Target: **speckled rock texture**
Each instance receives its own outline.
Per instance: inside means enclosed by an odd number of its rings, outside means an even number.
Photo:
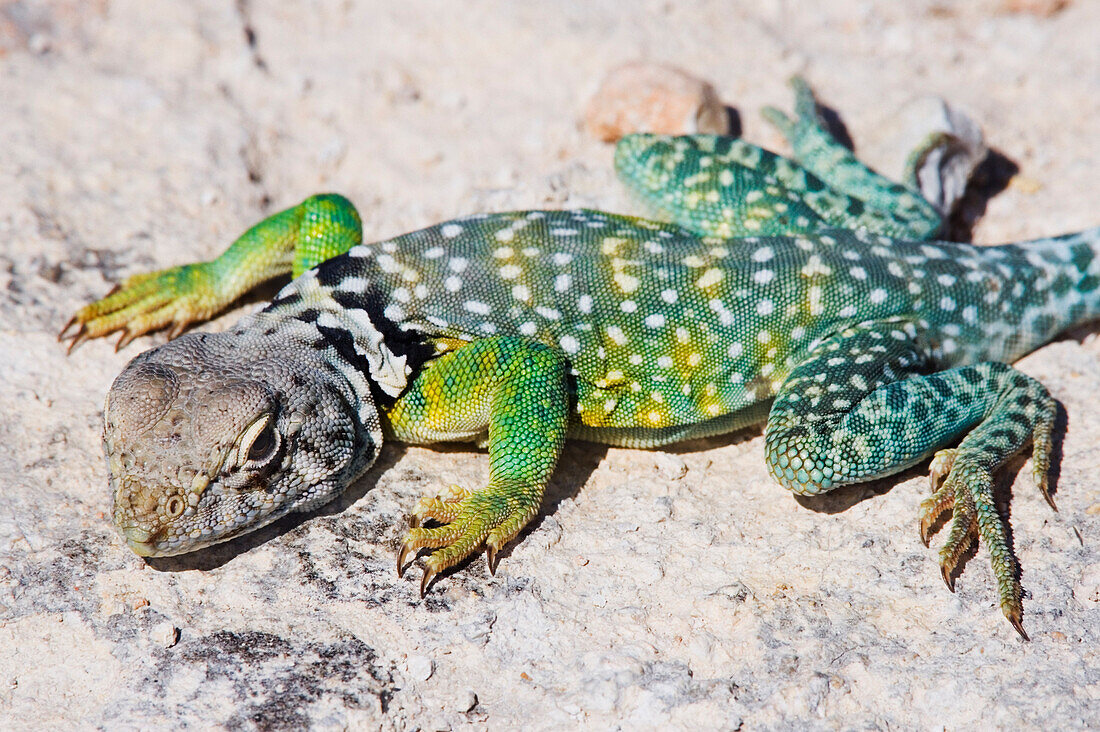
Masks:
[[[420,496],[454,481],[476,487],[488,476],[485,456],[473,449],[387,447],[375,468],[333,505],[193,556],[144,562],[124,547],[107,522],[106,472],[99,441],[102,397],[126,361],[163,337],[142,338],[116,355],[108,342],[89,343],[67,358],[55,335],[72,312],[127,274],[213,256],[256,219],[320,190],[342,191],[359,204],[369,237],[380,238],[478,210],[579,206],[631,211],[610,170],[611,148],[583,133],[584,107],[609,69],[634,59],[672,64],[712,83],[747,139],[782,150],[782,140],[757,115],[766,103],[789,109],[788,76],[805,74],[866,159],[895,176],[905,155],[894,138],[895,112],[915,97],[940,96],[981,124],[991,151],[952,226],[952,233],[984,243],[1058,233],[1100,224],[1100,2],[1057,3],[838,0],[833,3],[569,0],[553,3],[78,0],[25,2],[0,4],[0,646],[0,728],[394,729],[519,728],[1075,729],[1100,726],[1100,341],[1086,328],[1022,360],[1020,368],[1044,382],[1065,407],[1058,440],[1057,514],[1046,507],[1024,469],[1002,481],[1025,586],[1025,644],[997,611],[987,555],[979,549],[949,594],[917,531],[917,505],[927,492],[926,467],[815,500],[797,500],[768,480],[758,432],[649,452],[573,444],[567,450],[542,513],[502,558],[493,578],[480,557],[440,580],[422,601],[415,571],[398,580],[393,561],[406,510]],[[244,311],[240,307],[209,326],[223,329]]]

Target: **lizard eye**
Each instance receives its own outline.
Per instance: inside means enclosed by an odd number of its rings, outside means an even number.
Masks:
[[[168,499],[166,506],[166,512],[170,518],[178,518],[184,511],[186,504],[183,498],[179,496],[173,496]]]
[[[262,462],[270,458],[277,449],[278,441],[276,430],[270,415],[266,415],[250,426],[241,437],[241,453],[245,455],[248,462]]]

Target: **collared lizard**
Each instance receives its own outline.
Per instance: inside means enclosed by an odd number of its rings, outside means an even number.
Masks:
[[[360,218],[351,203],[339,195],[318,195],[258,223],[216,260],[130,277],[115,292],[75,314],[72,344],[121,330],[120,344],[167,325],[175,337],[190,323],[207,318],[265,279],[290,271],[295,277],[267,306],[222,333],[188,333],[133,359],[113,384],[105,405],[105,443],[114,498],[114,523],[131,548],[143,557],[184,553],[252,531],[292,511],[307,511],[332,499],[372,464],[385,438],[415,443],[473,439],[489,448],[489,485],[476,490],[454,487],[417,503],[398,555],[399,573],[413,551],[429,548],[421,593],[435,575],[485,546],[489,560],[535,516],[567,436],[633,447],[651,447],[763,423],[767,470],[782,486],[805,496],[899,472],[931,456],[932,494],[919,508],[924,543],[943,515],[953,515],[939,562],[948,585],[962,552],[979,536],[990,554],[1003,613],[1024,638],[1018,566],[993,500],[993,473],[1031,440],[1034,476],[1045,496],[1055,402],[1040,383],[1007,365],[1071,326],[1100,316],[1100,229],[1019,244],[985,247],[928,240],[940,229],[940,215],[914,188],[916,166],[936,140],[913,152],[904,186],[883,179],[834,141],[817,117],[809,88],[796,81],[797,116],[767,113],[792,142],[793,160],[728,137],[632,135],[618,143],[615,165],[622,179],[665,222],[589,210],[494,213],[461,218],[372,244],[362,243]]]

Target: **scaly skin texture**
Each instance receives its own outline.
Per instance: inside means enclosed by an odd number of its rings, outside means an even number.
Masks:
[[[944,512],[953,516],[939,563],[949,587],[961,554],[979,536],[991,556],[1003,613],[1024,638],[1019,571],[991,493],[995,472],[1030,440],[1034,445],[1034,476],[1045,495],[1055,403],[1042,385],[1007,365],[1065,329],[1100,316],[1100,230],[992,248],[921,240],[939,229],[940,217],[913,189],[887,181],[857,162],[821,128],[807,87],[796,82],[798,119],[768,114],[791,138],[794,161],[728,138],[632,136],[619,143],[615,165],[636,194],[675,224],[593,211],[525,211],[465,217],[373,244],[361,244],[359,218],[350,202],[336,195],[315,196],[256,225],[215,262],[131,278],[118,292],[76,314],[73,342],[122,329],[124,340],[171,323],[176,330],[226,305],[244,289],[277,272],[304,270],[266,308],[222,334],[188,334],[134,359],[113,385],[105,410],[105,439],[114,494],[114,524],[139,555],[178,554],[236,536],[334,497],[371,464],[384,437],[418,443],[472,439],[488,446],[492,477],[477,490],[454,486],[417,504],[398,557],[399,572],[412,552],[429,547],[422,589],[440,572],[485,546],[490,558],[536,514],[567,435],[643,448],[764,423],[767,468],[780,485],[804,495],[896,473],[932,455],[932,496],[920,506],[921,536],[926,542]],[[911,170],[938,141],[933,140],[911,155]]]

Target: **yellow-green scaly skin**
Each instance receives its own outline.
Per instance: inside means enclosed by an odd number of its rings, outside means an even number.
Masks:
[[[1022,635],[1019,571],[992,499],[993,474],[1009,457],[1033,441],[1035,477],[1045,493],[1055,403],[1041,384],[1006,365],[1069,327],[1100,315],[1100,230],[996,248],[927,241],[940,227],[940,215],[914,190],[877,176],[834,141],[817,121],[808,88],[798,82],[798,119],[768,113],[792,141],[794,161],[727,137],[633,135],[619,143],[615,163],[627,186],[669,223],[594,211],[525,211],[469,216],[373,244],[362,244],[359,218],[350,202],[337,195],[315,196],[256,225],[214,262],[131,278],[120,291],[76,314],[76,341],[122,329],[124,341],[149,329],[203,319],[264,278],[292,270],[296,277],[269,306],[223,334],[188,334],[134,359],[113,386],[105,412],[105,436],[115,498],[115,523],[135,551],[145,555],[181,553],[222,541],[331,498],[371,464],[383,438],[417,443],[474,439],[488,446],[492,478],[481,489],[454,488],[416,504],[412,517],[439,525],[412,528],[403,539],[399,569],[412,551],[430,547],[424,582],[485,545],[492,555],[536,514],[567,435],[642,448],[764,423],[767,467],[780,485],[808,495],[895,473],[933,455],[933,495],[920,506],[924,540],[945,510],[954,516],[940,560],[948,585],[959,558],[977,534],[991,555],[1003,612]],[[907,179],[926,152],[914,151]]]

